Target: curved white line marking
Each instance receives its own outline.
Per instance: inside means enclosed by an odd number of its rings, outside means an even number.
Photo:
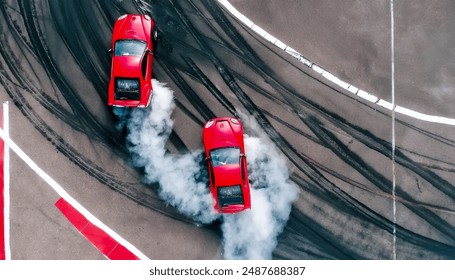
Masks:
[[[256,25],[252,21],[242,14],[227,0],[218,0],[218,2],[224,6],[230,13],[248,27],[264,38],[290,55],[297,59],[305,65],[335,84],[344,89],[372,103],[374,103],[384,108],[410,117],[424,121],[451,125],[455,126],[455,119],[421,113],[404,107],[398,106],[393,107],[392,103],[382,99],[365,91],[361,90],[354,86],[340,79],[320,66],[314,63],[295,50],[273,36],[260,27]]]
[[[53,179],[47,174],[29,157],[12,141],[3,129],[0,129],[0,136],[9,147],[31,168],[46,182],[63,198],[83,215],[93,224],[103,230],[113,238],[133,253],[139,258],[148,260],[149,258],[141,252],[133,245],[127,241],[107,226],[94,216],[78,202],[73,198]]]

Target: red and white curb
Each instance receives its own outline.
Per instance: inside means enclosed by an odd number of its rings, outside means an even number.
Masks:
[[[63,198],[61,198],[54,204],[61,212],[73,225],[80,233],[84,236],[104,255],[109,259],[114,260],[133,260],[144,259],[145,257],[128,243],[122,241],[115,238],[111,230],[109,234],[104,226],[104,230],[100,227],[91,222],[90,218],[85,216],[68,202]],[[132,252],[136,250],[136,254]]]
[[[53,179],[47,174],[21,149],[10,139],[8,132],[7,118],[8,110],[8,106],[5,102],[3,110],[4,115],[3,120],[4,125],[0,132],[1,145],[4,151],[2,158],[4,174],[2,182],[3,184],[1,190],[3,195],[0,199],[0,204],[4,212],[0,212],[2,225],[0,228],[0,240],[2,244],[0,246],[0,259],[11,259],[9,244],[9,180],[8,151],[8,147],[14,152],[55,191],[62,197],[54,204],[70,222],[75,226],[77,230],[101,252],[109,259],[118,260],[148,259],[148,257],[141,252],[133,245],[127,241],[107,226],[94,216],[78,202],[73,198]]]
[[[226,8],[232,15],[257,34],[295,58],[308,67],[339,87],[350,92],[355,95],[367,101],[378,105],[388,110],[408,116],[417,119],[425,121],[450,125],[455,125],[455,119],[421,113],[389,102],[356,87],[342,80],[326,70],[322,67],[312,62],[297,51],[267,32],[241,13],[227,0],[218,0],[218,2]]]

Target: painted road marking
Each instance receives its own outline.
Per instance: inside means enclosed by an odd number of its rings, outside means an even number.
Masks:
[[[57,201],[56,206],[59,207],[65,208],[65,211],[71,211],[72,208],[78,212],[77,216],[73,219],[79,219],[82,217],[90,222],[89,226],[92,227],[91,232],[96,232],[100,233],[100,231],[104,232],[102,236],[110,236],[106,241],[110,243],[114,240],[129,251],[139,259],[149,259],[133,245],[124,239],[94,216],[78,202],[73,198],[53,179],[40,168],[31,158],[27,156],[23,150],[12,141],[3,129],[0,129],[0,136],[9,147],[12,150],[34,171],[60,195],[64,202],[60,201],[62,200]],[[117,257],[117,251],[113,251],[108,254],[112,257]],[[64,207],[70,205],[71,207]]]
[[[342,88],[347,90],[355,94],[359,97],[365,100],[381,106],[391,111],[417,119],[429,122],[451,125],[455,126],[455,119],[421,113],[404,107],[390,105],[394,102],[391,103],[365,91],[361,90],[354,86],[340,79],[320,66],[312,62],[304,56],[292,48],[286,45],[281,41],[264,30],[238,11],[228,0],[218,0],[218,2],[226,8],[232,15],[243,23],[249,28],[284,51],[301,62],[308,67],[312,69],[317,73],[321,75],[328,80]],[[271,38],[276,42],[273,43]]]
[[[4,141],[0,141],[0,197],[0,260],[5,260],[6,258],[6,252],[5,250],[6,246],[5,229],[5,225],[7,218],[5,215],[4,211],[5,207],[5,203],[4,190],[5,190],[4,181],[5,170],[4,169],[4,152],[6,144],[5,145]],[[0,114],[0,126],[3,127],[3,114]]]
[[[0,138],[0,204],[0,260],[11,260],[10,243],[10,225],[9,210],[10,206],[9,185],[9,149],[5,142]],[[3,104],[3,112],[0,116],[0,127],[2,127],[6,135],[9,135],[9,118],[8,101]]]
[[[61,198],[54,204],[62,213],[75,227],[84,237],[88,240],[102,253],[109,259],[114,260],[137,260],[139,258],[124,246],[118,242],[103,230],[92,223],[70,204],[65,199]]]

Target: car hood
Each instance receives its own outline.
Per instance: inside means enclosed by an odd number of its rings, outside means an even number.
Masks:
[[[140,71],[140,66],[141,58],[136,56],[114,56],[113,59],[113,65],[114,73],[113,73],[115,77],[135,77],[139,78],[141,74]]]
[[[225,165],[214,167],[213,169],[215,176],[215,182],[216,186],[223,186],[242,185],[242,180],[240,166],[239,164],[233,164],[229,165]]]
[[[146,34],[142,21],[141,17],[137,15],[132,15],[134,16],[128,16],[122,20],[121,20],[117,23],[119,24],[117,34],[120,34],[119,38],[126,39],[136,39],[140,40],[147,41]]]
[[[209,144],[210,149],[214,149],[224,147],[236,147],[241,146],[236,136],[239,132],[233,128],[233,124],[230,123],[229,120],[216,121],[213,126],[209,128],[209,141],[208,146]]]

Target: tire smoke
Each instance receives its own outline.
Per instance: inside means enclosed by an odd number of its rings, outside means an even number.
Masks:
[[[207,186],[208,178],[202,180],[198,178],[201,173],[201,151],[180,155],[171,154],[166,149],[166,144],[173,127],[172,113],[175,107],[173,91],[157,80],[153,80],[154,90],[153,97],[150,108],[139,109],[114,108],[114,113],[118,118],[117,129],[127,129],[127,147],[132,156],[134,166],[144,168],[144,183],[159,183],[158,193],[160,197],[183,214],[198,222],[208,224],[221,217],[222,223],[221,227],[223,234],[223,255],[225,259],[271,259],[273,251],[277,244],[277,238],[284,228],[291,210],[291,206],[297,195],[297,186],[289,180],[289,172],[284,159],[277,151],[272,143],[253,120],[249,120],[247,116],[242,118],[258,137],[245,136],[245,143],[251,190],[252,210],[238,214],[218,215],[213,210],[213,201]]]
[[[169,154],[166,149],[166,143],[172,130],[173,122],[171,115],[175,105],[173,91],[157,80],[153,80],[154,91],[151,106],[145,109],[138,108],[134,109],[115,108],[114,112],[120,120],[118,124],[121,129],[124,124],[127,131],[127,147],[132,156],[134,166],[144,169],[145,176],[144,183],[159,183],[158,193],[162,199],[185,215],[200,223],[210,223],[218,217],[213,211],[213,201],[205,182],[196,181],[196,177],[200,171],[199,160],[200,153],[192,153],[181,155]],[[125,114],[125,110],[130,111]]]
[[[272,259],[272,254],[277,244],[278,235],[282,232],[291,212],[291,206],[298,193],[298,187],[289,178],[289,172],[284,159],[278,152],[273,144],[253,120],[243,116],[244,124],[255,131],[260,137],[245,136],[245,152],[247,156],[247,160],[251,191],[251,210],[237,214],[223,216],[223,222],[222,226],[224,247],[224,259]]]

